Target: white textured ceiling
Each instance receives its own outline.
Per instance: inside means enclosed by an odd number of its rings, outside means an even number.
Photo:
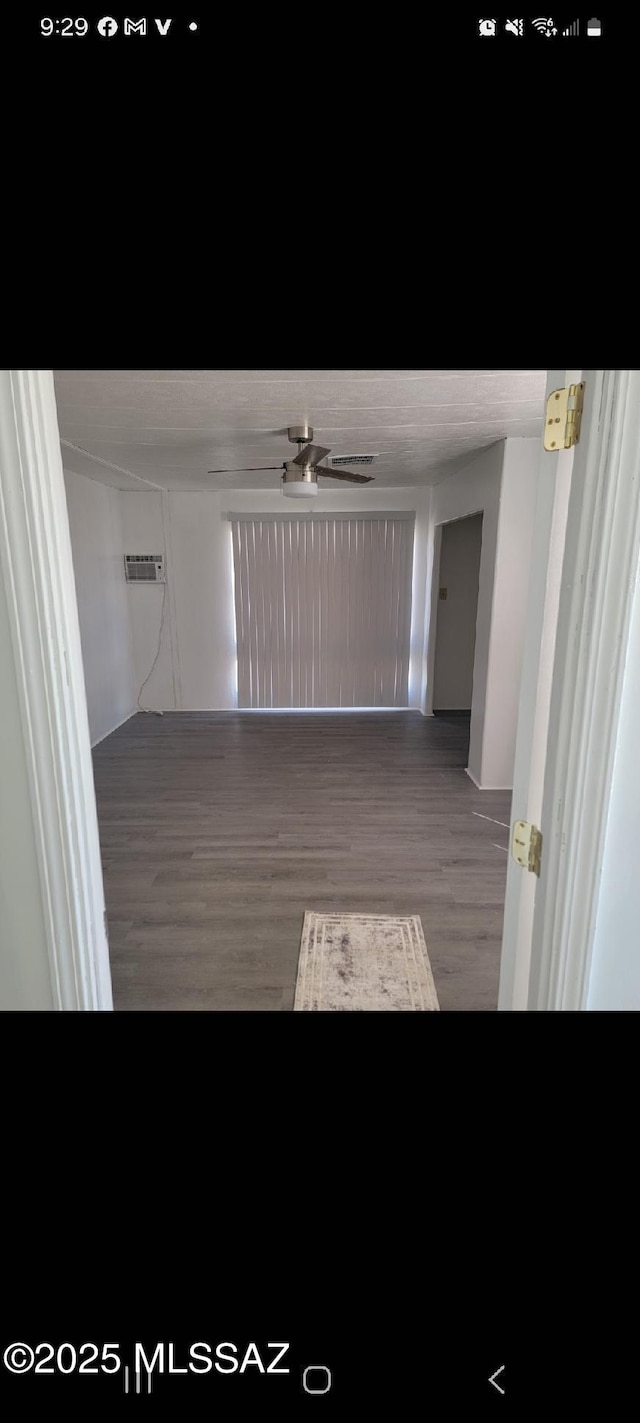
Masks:
[[[480,450],[508,436],[537,436],[542,428],[545,371],[336,370],[92,371],[55,371],[54,376],[65,467],[122,489],[152,486],[174,489],[278,488],[279,472],[207,475],[213,468],[277,464],[296,455],[296,447],[287,441],[286,427],[307,420],[313,426],[315,442],[330,447],[333,456],[372,452],[381,456],[368,471],[380,487],[435,484]],[[346,487],[326,478],[322,487]]]

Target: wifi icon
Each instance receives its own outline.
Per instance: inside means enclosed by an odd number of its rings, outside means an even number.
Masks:
[[[579,20],[576,19],[575,21],[562,31],[563,36],[575,36],[579,35]]]
[[[546,37],[551,37],[557,34],[557,29],[554,24],[553,19],[540,17],[531,21],[533,27]]]

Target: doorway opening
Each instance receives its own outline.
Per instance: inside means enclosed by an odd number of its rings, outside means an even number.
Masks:
[[[11,736],[5,738],[14,788],[3,828],[19,871],[3,878],[2,927],[12,952],[2,986],[12,1008],[109,1009],[112,1003],[102,872],[113,870],[126,889],[120,906],[123,976],[142,984],[129,950],[138,943],[141,967],[159,962],[159,937],[147,914],[160,913],[165,932],[188,924],[189,940],[174,969],[182,975],[194,950],[212,946],[207,897],[227,887],[261,923],[283,885],[307,901],[309,863],[323,890],[362,888],[366,872],[378,887],[385,867],[389,900],[421,874],[434,959],[441,932],[444,983],[465,960],[473,978],[487,950],[487,930],[477,931],[477,907],[499,910],[464,822],[468,811],[489,836],[511,825],[492,797],[512,795],[518,818],[540,832],[545,848],[539,877],[509,858],[499,1008],[571,1010],[635,1006],[633,911],[624,918],[623,958],[611,950],[620,937],[619,889],[609,861],[621,864],[618,839],[628,840],[628,762],[623,742],[637,702],[629,672],[633,659],[635,606],[629,596],[640,558],[637,371],[548,372],[546,400],[585,390],[580,441],[574,457],[572,444],[541,451],[528,433],[506,435],[414,497],[422,513],[423,569],[436,570],[425,672],[430,673],[435,634],[443,527],[480,504],[485,513],[472,698],[482,699],[488,663],[495,680],[489,704],[500,708],[474,774],[465,768],[481,799],[482,810],[442,741],[432,747],[431,786],[389,751],[389,721],[371,755],[369,723],[354,744],[319,749],[313,726],[307,784],[323,800],[327,818],[325,846],[318,845],[317,803],[301,788],[307,827],[301,826],[300,760],[283,737],[279,767],[264,744],[258,780],[252,722],[245,760],[246,784],[253,799],[234,839],[220,822],[234,805],[237,738],[223,750],[213,728],[201,741],[201,766],[185,768],[183,727],[136,721],[134,665],[127,657],[127,606],[119,596],[123,546],[159,550],[166,489],[60,437],[52,371],[6,371],[0,375],[0,617],[4,626],[2,667]],[[105,789],[112,817],[101,867],[89,736],[93,695],[105,720],[123,683],[131,694],[126,725],[106,731],[96,758],[110,761],[117,741],[152,731],[163,752],[156,768],[138,743]],[[168,549],[181,546],[190,571],[225,570],[212,556],[221,500],[206,505],[190,489]],[[256,840],[256,809],[268,808],[268,772],[291,828],[277,824],[270,840],[278,871],[263,870],[251,895],[235,874],[239,846],[249,870]],[[80,554],[75,582],[60,441],[96,487],[75,502]],[[411,750],[408,721],[426,735],[441,732],[424,695],[424,726],[399,707],[395,748]],[[212,604],[196,584],[188,610],[204,606],[203,625],[210,632]],[[134,921],[130,875],[148,893],[143,913]],[[151,792],[146,809],[132,780],[142,767]],[[86,615],[91,653],[83,667],[80,614]],[[227,857],[215,881],[207,865],[212,849]],[[170,702],[175,717],[186,699],[178,675]],[[155,835],[163,867],[142,862]],[[118,477],[107,490],[87,459]],[[185,637],[187,672],[203,663]],[[422,786],[431,792],[432,805],[406,799]],[[186,716],[210,721],[230,713],[195,710]],[[122,499],[136,499],[125,535]],[[96,373],[79,373],[91,400]],[[620,835],[607,842],[613,815],[619,813]],[[187,847],[175,813],[189,816]],[[443,798],[448,788],[451,824],[443,826]],[[395,858],[388,858],[389,824],[395,831]],[[23,907],[32,896],[39,911],[27,919]],[[71,390],[69,420],[83,402]],[[248,965],[259,989],[262,961]],[[112,371],[115,403],[124,385]],[[293,841],[300,863],[285,864]],[[202,526],[203,559],[193,538]],[[220,766],[230,773],[220,796]],[[508,857],[508,847],[497,842],[489,847]],[[424,745],[414,758],[425,771]],[[389,816],[389,791],[398,797]],[[226,670],[228,647],[219,641]]]
[[[468,739],[472,704],[483,516],[482,511],[441,525],[439,531],[439,561],[434,583],[437,589],[432,709],[434,716],[455,718],[465,725]]]

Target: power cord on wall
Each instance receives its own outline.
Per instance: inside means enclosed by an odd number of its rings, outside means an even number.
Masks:
[[[163,596],[162,601],[160,626],[157,650],[155,656],[153,663],[147,676],[139,689],[137,700],[138,709],[142,712],[163,716],[163,712],[156,709],[152,709],[141,705],[140,699],[143,691],[150,679],[156,667],[160,654],[164,626],[166,599],[167,585],[166,580],[163,587]]]

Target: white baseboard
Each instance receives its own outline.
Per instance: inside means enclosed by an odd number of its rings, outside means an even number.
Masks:
[[[477,780],[468,767],[465,768],[465,772],[469,777],[477,788],[483,791],[511,791],[513,786],[497,785],[483,785]]]
[[[135,708],[131,711],[99,737],[91,743],[91,748],[93,749],[122,725],[126,723],[130,718],[136,714],[138,708]]]

